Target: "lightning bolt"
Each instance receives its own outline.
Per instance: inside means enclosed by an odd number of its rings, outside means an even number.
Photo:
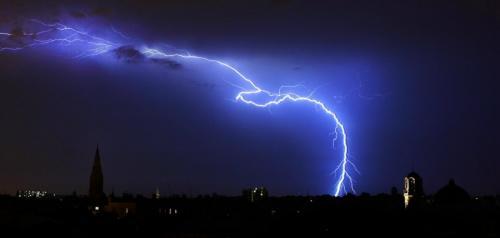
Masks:
[[[168,58],[181,59],[187,61],[203,61],[220,66],[230,71],[236,75],[239,80],[247,84],[248,88],[232,85],[242,90],[235,96],[235,100],[258,108],[266,108],[280,105],[287,102],[307,103],[312,105],[319,109],[331,119],[335,127],[334,131],[333,146],[339,139],[342,147],[342,158],[333,173],[339,173],[338,178],[334,186],[333,193],[334,196],[339,196],[348,192],[348,185],[351,192],[355,193],[353,181],[348,169],[352,167],[354,171],[358,171],[355,165],[349,160],[347,135],[345,127],[335,112],[326,106],[325,103],[312,97],[313,93],[304,96],[293,92],[293,88],[302,86],[301,85],[289,86],[281,86],[277,92],[271,92],[260,87],[252,80],[246,76],[239,70],[231,65],[222,61],[195,55],[188,53],[172,53],[153,48],[143,47],[138,51],[145,56],[152,59],[170,59]],[[0,47],[0,52],[5,51],[17,51],[34,47],[52,44],[59,44],[63,46],[71,46],[77,43],[85,44],[86,48],[74,58],[82,58],[101,55],[126,45],[125,44],[117,43],[111,41],[60,23],[56,23],[50,24],[33,18],[29,22],[37,24],[46,29],[32,33],[24,33],[0,32],[0,37],[8,38],[16,38],[24,40],[28,37],[30,42],[22,44],[19,46],[10,46]],[[129,39],[129,37],[112,27],[111,31],[123,38]],[[262,103],[251,99],[256,96],[264,96],[268,99]],[[59,33],[62,37],[48,37],[41,39],[40,38],[50,33]]]
[[[75,43],[81,43],[85,44],[90,48],[73,57],[76,58],[83,58],[93,56],[95,56],[106,53],[120,46],[120,44],[109,41],[100,37],[95,36],[83,31],[78,30],[60,23],[49,24],[36,19],[30,19],[30,23],[35,23],[43,27],[48,28],[41,31],[30,33],[23,32],[19,33],[0,32],[0,36],[8,37],[11,39],[25,40],[26,37],[32,42],[25,44],[21,44],[21,46],[0,47],[0,52],[5,51],[17,51],[38,46],[59,43],[63,46],[69,46]],[[39,39],[39,37],[52,32],[65,33],[62,37]]]

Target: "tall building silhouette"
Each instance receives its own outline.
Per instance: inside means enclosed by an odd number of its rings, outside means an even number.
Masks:
[[[407,175],[404,179],[404,185],[403,192],[405,208],[413,207],[418,205],[418,204],[422,202],[423,198],[424,198],[423,185],[422,178],[415,172],[413,171]]]
[[[89,199],[92,205],[95,205],[99,210],[98,206],[102,204],[105,200],[105,196],[103,190],[103,176],[101,164],[101,160],[98,146],[97,145],[94,161],[90,178],[89,189]]]

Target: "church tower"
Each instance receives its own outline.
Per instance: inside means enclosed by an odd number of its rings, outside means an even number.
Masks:
[[[422,178],[415,172],[413,171],[407,175],[404,179],[404,185],[403,192],[405,208],[414,207],[420,205],[424,197],[423,186]]]
[[[97,147],[95,155],[94,161],[90,178],[89,191],[89,199],[91,203],[97,207],[105,200],[105,196],[103,190],[103,175],[101,165],[101,160],[99,150],[99,148]]]

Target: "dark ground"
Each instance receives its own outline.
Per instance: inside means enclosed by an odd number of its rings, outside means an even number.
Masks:
[[[346,235],[389,236],[443,236],[496,237],[500,235],[500,197],[487,197],[475,198],[466,203],[458,204],[437,205],[431,197],[426,198],[425,204],[419,208],[405,210],[401,195],[384,195],[370,196],[366,194],[359,196],[349,196],[341,198],[335,198],[328,196],[300,197],[272,197],[265,200],[251,203],[241,197],[201,196],[195,198],[177,197],[164,198],[157,200],[141,197],[128,199],[137,203],[137,214],[120,218],[110,213],[93,215],[88,211],[86,199],[72,196],[38,200],[28,200],[5,196],[0,200],[0,230],[4,233],[10,233],[18,235],[50,235],[70,237],[88,237],[102,235],[115,237],[132,236],[179,237],[252,237],[266,235],[280,237],[292,235],[298,235],[310,237],[338,237]],[[178,214],[167,214],[170,207],[178,210]]]

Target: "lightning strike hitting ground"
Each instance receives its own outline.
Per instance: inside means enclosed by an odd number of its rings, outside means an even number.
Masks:
[[[187,61],[203,61],[220,66],[232,72],[243,82],[248,84],[248,88],[236,87],[242,90],[235,97],[236,101],[260,108],[264,108],[279,105],[286,102],[301,102],[310,104],[320,109],[332,120],[335,126],[333,142],[336,143],[337,139],[341,139],[342,151],[342,158],[334,173],[339,173],[338,179],[335,184],[332,195],[337,196],[348,193],[346,185],[348,182],[350,191],[355,193],[352,177],[348,171],[351,166],[357,172],[356,166],[348,159],[348,146],[346,130],[344,126],[336,114],[330,109],[323,102],[313,98],[312,95],[303,96],[293,92],[283,92],[282,88],[293,88],[293,86],[281,86],[277,93],[263,89],[236,68],[224,62],[217,60],[189,54],[190,53],[173,53],[165,52],[159,49],[144,47],[138,50],[145,56],[152,59],[171,58],[181,59]],[[82,58],[101,55],[126,45],[127,44],[116,43],[60,23],[49,24],[36,19],[31,19],[30,22],[46,28],[40,31],[32,33],[18,32],[0,32],[0,42],[1,43],[13,38],[24,40],[27,38],[28,43],[23,43],[13,46],[4,46],[0,45],[0,52],[5,51],[16,51],[39,46],[59,43],[60,45],[69,47],[76,43],[84,44],[86,48],[74,58]],[[252,100],[252,96],[264,96],[269,99],[264,102],[259,102]],[[125,39],[129,39],[129,37],[122,33],[111,27],[111,31]],[[62,33],[63,37],[45,37],[51,33]]]

